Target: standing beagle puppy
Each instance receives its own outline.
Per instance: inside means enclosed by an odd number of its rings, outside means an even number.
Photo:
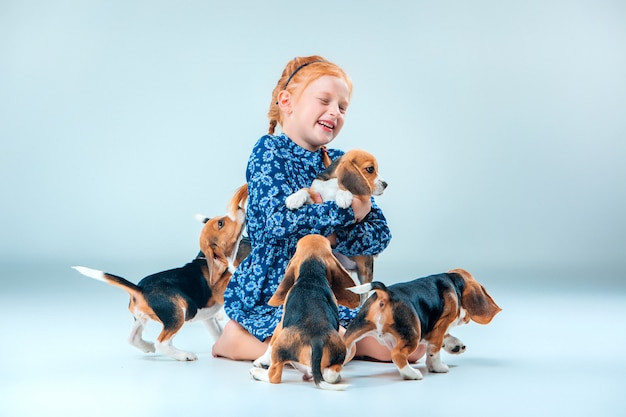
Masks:
[[[353,309],[359,305],[360,297],[346,288],[354,286],[354,280],[333,255],[329,241],[321,235],[307,235],[298,241],[296,251],[289,263],[284,277],[268,304],[277,307],[283,304],[283,313],[281,321],[275,330],[265,354],[254,362],[254,367],[249,371],[254,379],[273,383],[281,383],[283,366],[289,362],[305,373],[305,379],[312,378],[317,387],[333,390],[344,390],[347,386],[343,384],[337,384],[340,380],[340,373],[347,354],[346,346],[339,332],[339,320],[338,303]]]
[[[134,323],[129,340],[132,345],[147,353],[157,350],[175,359],[182,361],[192,361],[198,359],[194,353],[177,349],[172,343],[174,337],[187,321],[203,320],[215,340],[221,335],[221,328],[216,317],[224,302],[224,292],[234,270],[239,263],[237,253],[245,222],[244,203],[247,197],[247,184],[238,189],[230,201],[228,215],[207,220],[200,235],[200,254],[190,262],[181,267],[149,275],[136,284],[116,275],[80,266],[73,266],[77,271],[87,276],[121,288],[128,292],[130,296],[129,309],[134,318]],[[142,333],[149,318],[161,323],[163,327],[155,343],[145,341],[142,337]]]
[[[448,272],[388,286],[376,281],[350,289],[359,294],[375,291],[364,304],[355,318],[348,327],[343,337],[348,348],[365,336],[374,336],[391,351],[391,358],[404,379],[423,379],[422,374],[408,364],[408,357],[417,347],[420,342],[427,343],[426,364],[429,371],[439,373],[449,372],[449,367],[440,360],[440,350],[444,344],[453,345],[445,348],[450,353],[461,353],[465,348],[458,340],[448,334],[449,328],[457,325],[466,324],[471,320],[480,324],[488,324],[501,309],[487,292],[467,270],[455,269]]]
[[[353,198],[368,199],[373,195],[377,196],[382,195],[387,186],[386,182],[380,178],[378,171],[378,164],[376,158],[371,154],[363,150],[355,149],[347,152],[335,160],[315,178],[310,187],[301,189],[287,197],[286,204],[289,209],[298,209],[304,205],[313,203],[313,195],[320,194],[324,202],[334,200],[340,208],[348,208],[352,203]]]

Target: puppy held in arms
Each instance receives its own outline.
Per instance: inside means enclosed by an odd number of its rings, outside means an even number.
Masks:
[[[277,307],[283,304],[283,317],[275,330],[265,354],[256,360],[250,372],[254,379],[274,383],[281,383],[284,364],[289,363],[304,373],[304,380],[312,379],[319,388],[331,390],[344,390],[348,385],[337,383],[341,380],[340,373],[347,354],[346,346],[339,332],[339,315],[337,302],[352,309],[359,305],[360,297],[346,288],[354,285],[353,279],[333,255],[329,241],[321,235],[307,235],[298,241],[296,251],[289,263],[284,277],[268,304]]]
[[[230,202],[228,215],[207,220],[200,235],[200,254],[190,262],[181,267],[152,274],[135,284],[121,277],[101,271],[80,266],[72,267],[88,277],[122,288],[130,294],[129,309],[134,318],[134,322],[129,339],[130,344],[147,353],[158,351],[180,361],[192,361],[198,359],[194,353],[180,350],[173,346],[173,338],[187,321],[203,320],[215,340],[221,335],[221,328],[216,317],[224,302],[224,292],[234,270],[240,260],[237,254],[245,222],[244,203],[247,198],[247,184],[237,190]],[[144,340],[142,334],[146,324],[150,319],[161,323],[163,327],[155,343]]]
[[[321,194],[323,201],[335,201],[340,208],[347,208],[352,204],[353,198],[368,199],[372,196],[382,195],[387,186],[386,182],[381,179],[378,172],[378,164],[376,158],[371,154],[365,151],[356,149],[347,152],[335,160],[313,180],[310,188],[303,188],[288,196],[285,202],[287,207],[292,210],[299,208],[306,204],[314,203],[313,195]]]

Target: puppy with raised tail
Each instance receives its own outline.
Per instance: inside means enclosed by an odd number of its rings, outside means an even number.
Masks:
[[[437,274],[407,282],[387,286],[377,281],[351,288],[355,293],[362,294],[373,291],[345,332],[344,339],[348,348],[365,336],[374,336],[391,351],[391,358],[404,379],[423,379],[421,372],[409,366],[408,357],[417,347],[420,342],[427,344],[426,357],[426,365],[430,372],[440,373],[449,372],[449,367],[440,360],[440,350],[446,345],[445,350],[451,353],[461,353],[466,349],[462,343],[448,333],[450,328],[457,325],[467,324],[470,320],[480,324],[488,324],[501,309],[487,292],[467,270],[455,269],[447,273]]]
[[[339,320],[338,303],[353,309],[359,305],[360,297],[346,288],[354,285],[353,279],[333,255],[329,241],[321,235],[307,235],[298,241],[296,252],[288,264],[285,275],[268,304],[277,307],[283,304],[283,313],[281,321],[275,330],[265,354],[254,362],[254,367],[250,371],[253,378],[261,381],[281,383],[283,367],[287,363],[291,363],[305,374],[304,379],[312,379],[319,388],[333,390],[344,390],[348,385],[339,384],[341,370],[347,354],[346,346],[339,332]]]
[[[73,266],[77,271],[87,276],[121,288],[128,292],[130,296],[129,309],[134,318],[134,322],[129,339],[130,344],[147,353],[158,351],[179,361],[192,361],[198,359],[194,353],[180,350],[173,346],[173,338],[187,321],[203,320],[212,336],[216,339],[221,335],[221,328],[216,317],[224,302],[224,292],[234,270],[239,263],[237,252],[245,222],[244,203],[247,197],[247,185],[238,189],[231,200],[227,216],[211,218],[205,222],[200,237],[200,254],[185,266],[149,275],[136,284],[121,277],[101,271],[80,266]],[[144,340],[141,335],[149,318],[161,323],[163,327],[155,343]]]
[[[376,158],[371,154],[363,150],[355,149],[347,152],[335,160],[315,178],[310,187],[301,189],[287,197],[286,206],[290,209],[297,209],[306,204],[312,204],[314,194],[320,194],[324,202],[334,200],[340,208],[347,208],[352,204],[353,198],[368,199],[373,195],[377,196],[382,195],[387,186],[386,182],[380,178],[378,171],[378,164]]]

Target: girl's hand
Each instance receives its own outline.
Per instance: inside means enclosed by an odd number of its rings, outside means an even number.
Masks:
[[[356,222],[359,222],[363,220],[371,210],[371,200],[368,198],[364,201],[357,198],[353,198],[352,206],[354,213]]]

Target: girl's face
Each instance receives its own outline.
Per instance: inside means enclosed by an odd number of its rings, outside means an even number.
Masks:
[[[317,151],[320,147],[329,143],[337,136],[343,127],[345,114],[349,103],[349,88],[345,81],[341,78],[333,76],[322,76],[309,84],[301,93],[298,98],[284,90],[279,97],[279,104],[283,113],[282,131],[298,145],[310,151]]]

